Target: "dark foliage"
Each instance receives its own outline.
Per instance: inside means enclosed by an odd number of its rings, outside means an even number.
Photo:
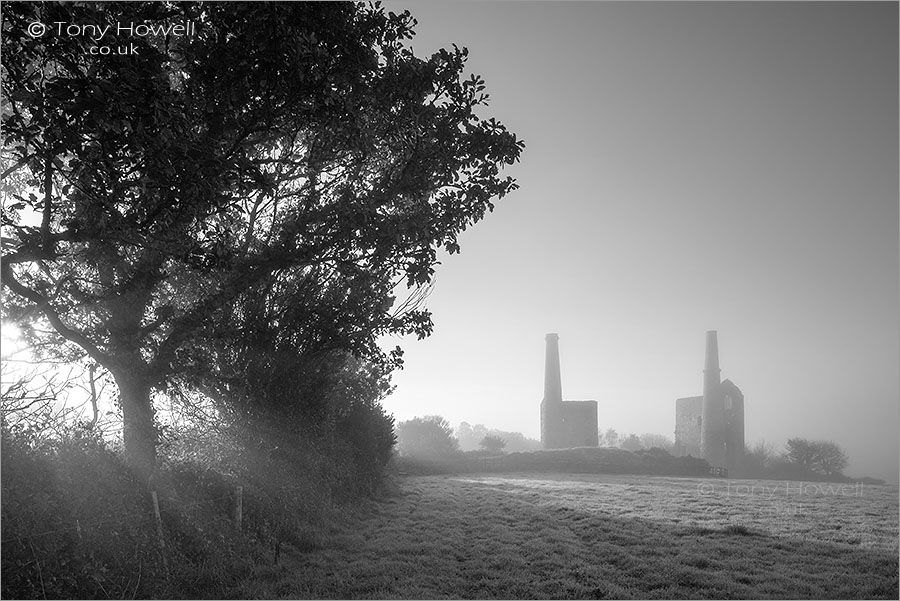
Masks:
[[[276,348],[261,360],[293,362],[337,350],[395,366],[400,355],[383,353],[374,341],[385,333],[430,333],[431,317],[414,299],[431,282],[438,248],[458,252],[458,234],[484,217],[516,184],[499,170],[517,160],[523,145],[497,121],[475,115],[487,99],[481,79],[465,76],[466,49],[442,50],[423,60],[403,45],[413,35],[411,15],[387,13],[380,6],[351,3],[149,3],[18,3],[8,3],[3,10],[4,157],[18,186],[16,199],[3,212],[2,281],[8,291],[3,312],[54,353],[84,352],[115,378],[122,404],[126,458],[144,477],[153,472],[158,441],[151,391],[204,378],[210,365],[221,365],[243,352],[242,346]],[[150,23],[158,27],[194,22],[193,35],[110,35],[107,45],[135,44],[135,54],[96,57],[89,36],[28,36],[28,24],[33,23]],[[262,319],[272,324],[254,340],[251,327]],[[274,396],[262,393],[243,397],[266,405]],[[405,283],[413,293],[410,303],[396,290]]]

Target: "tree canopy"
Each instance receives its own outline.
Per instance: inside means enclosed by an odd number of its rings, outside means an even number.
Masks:
[[[830,476],[840,473],[848,465],[848,459],[842,448],[834,442],[818,440],[809,440],[801,438],[792,438],[787,441],[784,455],[788,461],[804,469]]]
[[[380,6],[351,3],[158,3],[9,3],[3,10],[4,190],[14,198],[3,207],[2,283],[7,292],[3,313],[53,352],[84,353],[111,373],[119,387],[127,457],[141,473],[153,472],[156,442],[151,394],[178,380],[193,382],[216,373],[233,378],[233,362],[264,348],[263,363],[342,351],[396,366],[400,352],[385,357],[374,341],[385,333],[431,333],[431,316],[417,301],[432,279],[439,249],[458,252],[458,234],[478,221],[517,185],[499,169],[518,160],[524,144],[494,119],[480,119],[475,110],[487,103],[484,81],[464,74],[468,50],[456,47],[420,59],[403,43],[413,35],[414,18],[385,12]],[[94,41],[87,36],[29,35],[28,24],[60,21],[112,25],[102,43],[135,47],[129,55],[92,55]],[[139,37],[115,29],[120,22],[153,24],[157,33]],[[165,33],[167,26],[193,22],[193,35]]]
[[[432,416],[418,417],[399,423],[396,429],[397,442],[400,453],[405,456],[431,459],[435,459],[451,457],[459,451],[459,444],[448,421],[441,416]]]
[[[489,434],[483,437],[479,444],[479,445],[484,451],[498,453],[502,451],[506,446],[506,442],[503,438]]]

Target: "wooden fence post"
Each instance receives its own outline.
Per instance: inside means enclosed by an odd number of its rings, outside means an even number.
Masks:
[[[243,486],[237,486],[236,489],[235,505],[234,510],[234,520],[238,531],[242,531],[242,498]]]
[[[164,568],[168,575],[169,569],[165,548],[164,538],[162,526],[161,517],[158,500],[157,492],[154,489],[151,493],[157,529],[158,540],[163,562]]]

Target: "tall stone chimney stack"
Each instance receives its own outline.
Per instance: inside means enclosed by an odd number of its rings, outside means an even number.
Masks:
[[[721,371],[719,365],[717,335],[717,331],[706,331],[706,351],[704,373],[704,397],[708,390],[713,390],[719,386],[720,382],[720,375]]]
[[[559,347],[559,336],[555,333],[547,333],[546,338],[545,369],[545,384],[543,401],[546,403],[562,403],[561,379],[560,370]]]
[[[540,405],[541,413],[541,441],[544,449],[555,449],[579,447],[598,447],[598,429],[597,422],[598,408],[596,400],[584,401],[563,401],[560,370],[559,337],[557,333],[547,333],[546,338],[544,395]]]
[[[541,412],[541,441],[545,449],[556,448],[563,446],[563,440],[561,432],[561,425],[563,418],[563,403],[562,399],[558,334],[549,332],[546,336],[544,395],[540,406]]]
[[[717,335],[717,331],[707,331],[706,336],[706,353],[704,373],[703,398],[701,426],[701,456],[708,461],[711,466],[718,467],[726,467],[726,450],[725,445],[726,437],[724,400],[721,388]]]

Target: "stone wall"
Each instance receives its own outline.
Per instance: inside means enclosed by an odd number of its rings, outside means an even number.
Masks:
[[[561,427],[565,443],[562,448],[581,447],[598,447],[598,406],[596,401],[567,401],[562,403],[563,413]]]
[[[700,457],[700,446],[703,396],[696,396],[676,399],[676,408],[675,439],[674,455],[679,456],[687,456]]]

